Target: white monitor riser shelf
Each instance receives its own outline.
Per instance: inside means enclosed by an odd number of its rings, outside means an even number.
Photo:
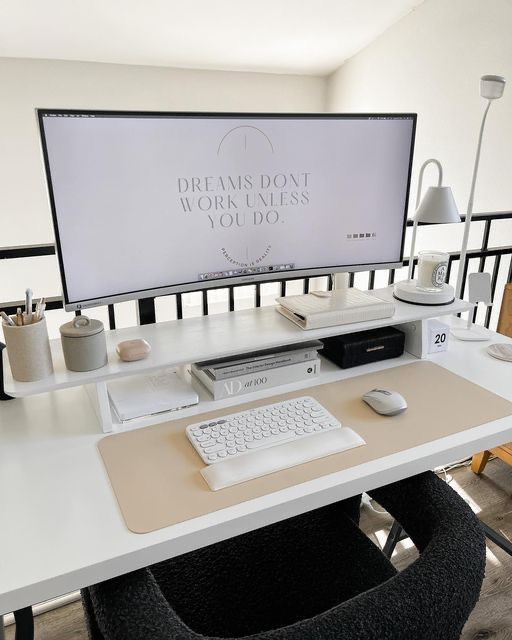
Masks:
[[[406,361],[427,356],[427,320],[433,317],[454,314],[472,309],[473,305],[461,300],[455,300],[452,304],[436,307],[413,305],[394,300],[392,286],[367,292],[384,300],[394,302],[396,307],[395,314],[390,318],[304,331],[279,314],[274,306],[264,307],[108,331],[106,333],[109,363],[100,369],[88,372],[72,372],[65,368],[60,339],[50,341],[55,373],[43,380],[27,383],[17,382],[12,377],[4,349],[5,392],[11,396],[22,397],[84,385],[92,402],[102,430],[107,433],[115,430],[136,428],[238,404],[248,396],[238,396],[216,402],[200,384],[196,389],[199,394],[199,404],[182,410],[147,416],[121,424],[110,406],[107,389],[107,381],[136,374],[146,374],[173,367],[179,368],[185,379],[189,379],[188,366],[194,362],[238,355],[244,353],[385,326],[394,326],[406,332]],[[148,358],[135,362],[121,362],[116,354],[115,347],[120,341],[142,337],[151,344],[152,350]],[[345,377],[344,372],[324,359],[319,377],[315,378],[314,385]],[[255,399],[269,395],[269,389],[250,394]],[[311,380],[305,380],[303,389],[311,385]],[[286,391],[287,384],[279,389]]]

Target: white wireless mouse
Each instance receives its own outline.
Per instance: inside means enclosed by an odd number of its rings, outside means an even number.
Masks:
[[[382,415],[389,416],[396,415],[403,412],[407,409],[407,403],[401,394],[395,391],[380,389],[377,388],[365,393],[362,398],[374,411]]]

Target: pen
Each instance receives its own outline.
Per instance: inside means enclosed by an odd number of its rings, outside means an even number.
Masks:
[[[35,306],[35,311],[33,315],[33,321],[36,322],[40,320],[44,317],[44,312],[46,305],[45,301],[45,297],[41,297]]]
[[[23,326],[23,315],[20,307],[18,307],[16,311],[16,326]]]
[[[0,311],[0,315],[3,319],[5,323],[11,326],[15,326],[16,323],[3,311]]]
[[[26,315],[31,314],[32,312],[32,304],[33,292],[30,288],[26,288],[26,298],[25,311]]]
[[[24,316],[26,324],[30,324],[32,320],[32,307],[33,291],[29,288],[26,289],[25,308],[25,312]]]

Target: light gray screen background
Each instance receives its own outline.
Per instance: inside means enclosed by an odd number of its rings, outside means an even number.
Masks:
[[[69,302],[74,302],[196,281],[201,273],[255,266],[293,263],[296,269],[397,262],[400,256],[413,122],[409,119],[276,119],[115,117],[44,117],[43,121]]]

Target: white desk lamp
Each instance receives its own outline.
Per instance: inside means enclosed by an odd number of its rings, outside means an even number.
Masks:
[[[465,223],[456,288],[456,297],[460,298],[462,288],[464,271],[470,227],[472,217],[476,180],[478,171],[480,156],[483,133],[488,111],[493,100],[499,99],[503,95],[505,84],[505,80],[503,77],[494,75],[485,75],[481,77],[480,86],[480,92],[482,97],[488,100],[483,116],[480,129],[470,192]]]
[[[420,169],[417,195],[410,254],[408,280],[397,282],[394,286],[394,295],[397,299],[414,304],[425,305],[442,305],[451,303],[455,297],[454,288],[446,284],[438,291],[425,291],[417,288],[417,281],[412,279],[417,228],[419,222],[432,223],[454,223],[461,222],[450,186],[442,186],[443,171],[439,161],[432,158],[424,162]],[[437,187],[429,187],[420,205],[421,191],[424,171],[429,163],[433,163],[437,166],[439,174]]]

